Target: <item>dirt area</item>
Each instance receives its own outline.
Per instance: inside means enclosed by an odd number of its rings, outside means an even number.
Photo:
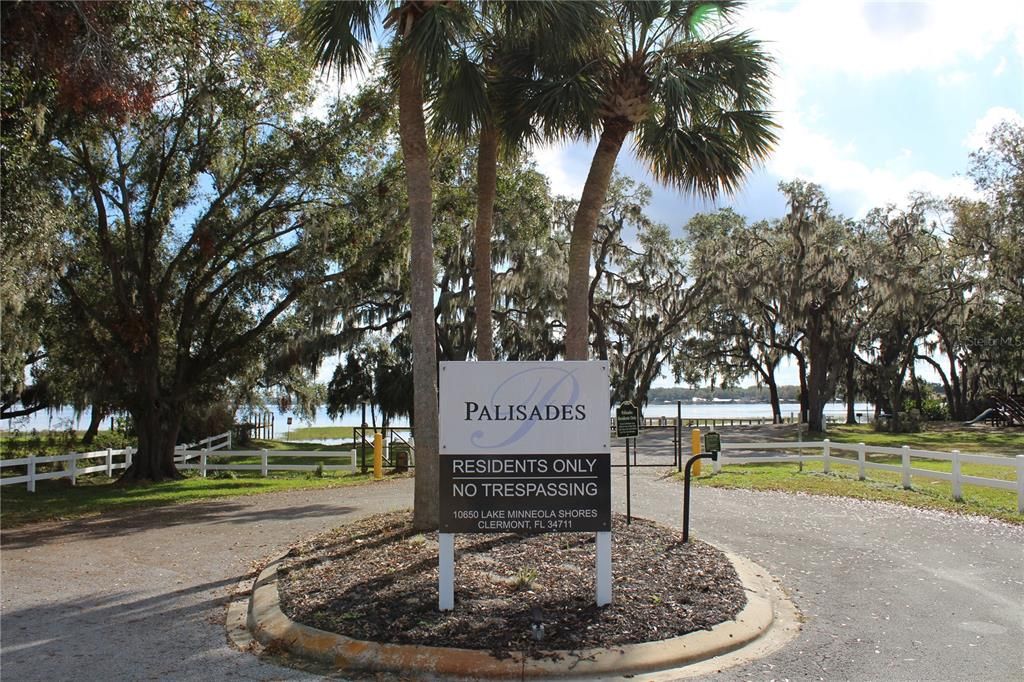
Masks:
[[[296,544],[279,571],[282,610],[295,621],[362,640],[479,649],[502,655],[510,651],[573,649],[661,640],[714,626],[735,616],[747,602],[744,590],[730,563],[720,551],[696,540],[682,545],[678,531],[635,518],[629,526],[622,515],[613,520],[614,602],[601,609],[594,604],[595,535],[582,533],[523,536],[515,534],[456,535],[456,609],[446,614],[437,611],[437,535],[413,532],[409,513],[381,514]]]

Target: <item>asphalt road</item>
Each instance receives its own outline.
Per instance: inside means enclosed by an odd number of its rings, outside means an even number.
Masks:
[[[981,519],[908,509],[893,505],[785,494],[695,489],[690,530],[695,536],[755,560],[777,577],[806,619],[798,639],[768,657],[721,673],[720,680],[1024,680],[1024,528]],[[295,492],[199,503],[120,516],[30,527],[1,533],[0,676],[4,680],[252,680],[319,679],[314,675],[268,663],[228,646],[223,625],[225,604],[233,588],[254,562],[282,550],[296,539],[380,511],[410,507],[413,487],[408,480],[354,488]],[[655,468],[632,471],[632,513],[680,527],[683,489]],[[613,473],[615,508],[625,511],[623,470]],[[642,448],[639,461],[668,463],[664,448]]]

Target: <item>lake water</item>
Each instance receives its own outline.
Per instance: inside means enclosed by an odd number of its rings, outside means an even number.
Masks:
[[[681,404],[682,418],[734,418],[771,417],[771,406],[766,403],[736,403],[726,402],[704,403],[685,403]],[[71,427],[80,430],[87,428],[89,421],[89,410],[77,416],[70,410],[61,410],[50,414],[43,412],[18,420],[9,420],[1,425],[5,429],[12,427],[23,430],[34,429],[65,429]],[[323,411],[318,411],[316,417],[308,422],[293,416],[292,430],[306,426],[352,426],[361,424],[361,414],[357,412],[346,413],[334,421]],[[675,417],[677,410],[675,402],[668,404],[649,404],[643,411],[644,417]],[[276,432],[280,438],[288,432],[287,415],[274,408]],[[833,402],[826,405],[825,414],[845,416],[846,410],[844,402]],[[799,403],[781,403],[782,416],[788,417],[799,414]],[[861,421],[873,414],[873,406],[867,403],[856,403],[856,412],[862,414]],[[408,426],[408,419],[403,418],[392,421],[393,426]],[[368,409],[367,424],[374,424]],[[110,428],[108,420],[100,429]],[[375,423],[380,424],[379,414]]]

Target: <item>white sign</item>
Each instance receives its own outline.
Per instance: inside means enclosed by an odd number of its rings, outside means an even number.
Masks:
[[[507,455],[546,453],[564,454],[609,452],[609,382],[607,361],[525,362],[444,362],[440,363],[440,454],[474,454]]]

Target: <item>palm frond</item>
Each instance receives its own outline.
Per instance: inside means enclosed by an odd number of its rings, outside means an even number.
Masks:
[[[434,132],[443,137],[467,136],[484,124],[491,124],[493,117],[487,91],[488,84],[483,65],[465,50],[460,50],[451,63],[449,70],[439,75],[436,84],[436,91],[432,99],[431,110],[431,121]]]
[[[304,44],[314,52],[317,61],[325,71],[335,66],[342,76],[365,67],[369,54],[367,47],[371,42],[371,32],[380,4],[375,2],[335,2],[328,0],[312,0],[305,8],[300,24],[300,30]]]

